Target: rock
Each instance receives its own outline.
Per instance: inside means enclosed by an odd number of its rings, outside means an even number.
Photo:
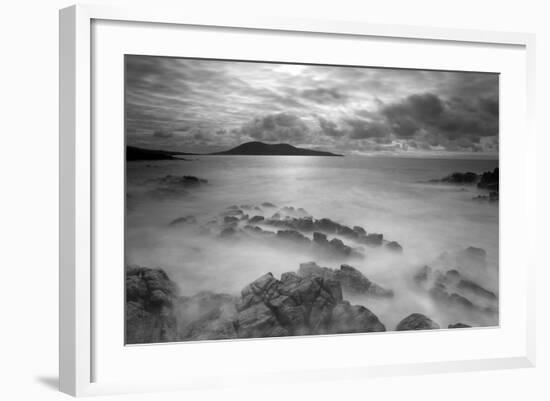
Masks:
[[[126,330],[125,341],[129,344],[174,341],[177,337],[177,326],[176,317],[173,311],[173,306],[178,296],[178,289],[162,269],[152,269],[136,266],[127,266],[125,270],[126,282],[126,301],[125,310]]]
[[[425,283],[428,279],[432,273],[432,269],[429,266],[425,265],[416,273],[414,274],[413,278],[415,282],[419,284],[421,283]]]
[[[249,219],[249,223],[251,224],[255,224],[263,221],[264,219],[264,217],[259,215],[256,215]]]
[[[205,291],[189,297],[179,297],[176,286],[162,270],[133,267],[127,269],[127,294],[126,311],[127,343],[145,343],[169,341],[202,340],[317,334],[384,331],[385,327],[372,312],[363,306],[353,305],[343,300],[341,286],[338,281],[317,276],[304,277],[292,272],[284,273],[279,281],[270,273],[263,275],[245,287],[239,297]]]
[[[318,245],[323,247],[328,246],[329,242],[326,235],[322,233],[318,232],[314,232],[313,235],[313,242]]]
[[[470,294],[484,298],[490,301],[497,301],[497,297],[495,293],[484,288],[478,284],[470,280],[463,279],[458,282],[457,287],[460,290],[471,293]]]
[[[365,236],[361,236],[357,239],[362,243],[368,245],[377,246],[382,245],[383,239],[383,234],[380,234],[372,233]]]
[[[310,232],[314,230],[315,228],[313,220],[311,217],[306,217],[304,218],[297,218],[292,220],[292,226],[301,231],[306,232]]]
[[[431,319],[424,315],[419,313],[413,313],[400,321],[396,328],[397,331],[416,330],[421,330],[438,329],[441,327],[436,323],[431,320]]]
[[[276,205],[272,204],[274,203],[267,202],[265,202],[261,204],[262,207],[267,208],[276,208]]]
[[[365,236],[366,234],[366,232],[364,228],[359,226],[354,226],[352,230],[360,236]]]
[[[487,189],[498,193],[499,189],[499,168],[497,167],[491,172],[485,172],[481,175],[480,180],[477,186],[482,189]]]
[[[224,225],[229,226],[236,226],[240,220],[240,218],[233,216],[225,216],[224,219]]]
[[[349,227],[342,225],[337,229],[337,235],[353,239],[355,239],[359,236],[354,230]]]
[[[196,224],[197,222],[196,218],[194,216],[190,215],[188,216],[177,218],[173,220],[168,224],[171,226],[181,225],[190,224]]]
[[[316,220],[315,223],[316,229],[317,229],[324,232],[333,234],[337,232],[337,231],[341,226],[337,223],[327,218],[322,218],[324,219]]]
[[[478,179],[479,178],[477,174],[472,172],[460,173],[462,172],[455,172],[447,176],[440,180],[443,182],[457,184],[471,184],[475,183]]]
[[[344,256],[350,256],[352,252],[352,248],[351,248],[343,243],[340,239],[334,238],[330,241],[329,242],[331,251],[334,252],[341,254]]]
[[[356,305],[351,306],[349,302],[345,301],[338,304],[333,308],[329,333],[350,333],[373,332],[381,332],[386,331],[385,327],[379,320],[377,316],[364,306]]]
[[[299,244],[305,244],[307,245],[311,243],[309,239],[299,232],[294,230],[279,230],[276,234],[278,238],[289,241]]]
[[[472,326],[465,324],[461,323],[457,323],[455,324],[449,324],[448,327],[449,329],[462,328],[469,328]]]
[[[362,306],[353,306],[343,300],[340,284],[334,280],[317,276],[310,276],[304,277],[292,272],[282,274],[280,281],[275,279],[271,273],[262,276],[243,289],[238,307],[239,313],[237,325],[239,336],[261,337],[270,336],[316,334],[355,332],[384,331],[385,328],[374,314]]]
[[[343,290],[351,294],[363,294],[378,297],[391,297],[394,295],[392,290],[388,290],[372,282],[359,271],[353,267],[348,265],[341,265],[340,270],[335,270],[325,267],[320,267],[315,262],[301,263],[297,275],[304,277],[321,277],[325,279],[337,281],[341,285]]]
[[[388,243],[384,246],[388,249],[395,252],[402,252],[403,250],[402,246],[397,242],[395,241],[393,241]]]

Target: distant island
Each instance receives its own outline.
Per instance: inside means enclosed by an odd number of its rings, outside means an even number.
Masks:
[[[174,152],[170,151],[145,149],[132,146],[127,146],[126,151],[126,161],[153,160],[185,160],[174,156],[187,155],[259,155],[282,156],[343,156],[329,152],[319,151],[295,147],[289,144],[268,144],[260,142],[248,142],[226,151],[202,154],[194,153]]]
[[[248,142],[226,151],[213,153],[211,155],[263,155],[286,156],[343,156],[329,152],[319,151],[295,147],[289,144],[268,144],[260,142]]]

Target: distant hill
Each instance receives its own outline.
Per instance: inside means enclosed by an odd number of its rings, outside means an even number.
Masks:
[[[298,148],[288,144],[268,144],[260,142],[248,142],[226,151],[213,153],[210,155],[271,155],[302,156],[342,156],[334,153],[301,148]]]
[[[126,161],[153,160],[183,160],[180,158],[176,158],[175,155],[189,155],[188,153],[178,152],[170,152],[162,150],[155,150],[147,149],[131,146],[126,146]]]
[[[267,155],[278,156],[282,155],[287,156],[343,156],[335,153],[300,148],[287,144],[268,144],[260,142],[248,142],[226,151],[204,154],[202,155]],[[126,146],[126,161],[154,160],[186,160],[175,156],[188,155],[201,155],[196,153],[188,153],[173,151],[145,149],[133,146]]]

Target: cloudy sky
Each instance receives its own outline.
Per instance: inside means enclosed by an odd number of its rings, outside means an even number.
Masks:
[[[416,155],[463,154],[498,155],[498,78],[497,74],[299,65],[170,58],[141,56],[126,56],[126,131],[128,144],[150,148],[196,152],[206,152],[224,150],[248,141],[259,141],[271,143],[289,143],[296,146],[346,153]]]

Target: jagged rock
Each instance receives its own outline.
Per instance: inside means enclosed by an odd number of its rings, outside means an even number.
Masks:
[[[224,219],[224,225],[231,226],[236,226],[240,220],[240,218],[233,216],[225,216]]]
[[[341,265],[340,270],[335,270],[325,267],[320,267],[315,262],[301,263],[297,275],[305,277],[321,277],[325,279],[333,280],[338,282],[342,285],[343,290],[351,294],[364,294],[379,297],[390,297],[394,295],[392,290],[388,290],[372,282],[359,271],[353,267],[348,265]]]
[[[393,242],[390,242],[385,245],[387,249],[388,249],[395,252],[402,252],[403,250],[402,246],[397,242],[395,241],[391,241]]]
[[[311,242],[309,239],[299,232],[294,230],[281,230],[277,231],[277,238],[279,238],[290,241],[294,243],[301,244],[310,244]]]
[[[380,234],[372,233],[365,236],[361,236],[357,239],[362,243],[363,243],[367,245],[377,246],[382,245],[383,239],[383,234]]]
[[[264,220],[264,217],[259,215],[256,215],[249,219],[249,223],[254,224],[261,222]]]
[[[346,226],[342,225],[337,229],[337,235],[340,235],[344,237],[355,239],[359,236],[354,230]]]
[[[429,295],[435,300],[441,304],[451,307],[459,306],[468,309],[481,311],[487,313],[495,313],[495,309],[498,298],[494,293],[486,289],[474,282],[463,278],[457,270],[453,269],[449,270],[444,273],[438,270],[434,272],[430,267],[424,265],[413,277],[417,284],[422,284],[431,283],[431,287],[427,288]],[[476,297],[480,297],[492,303],[492,306],[481,306],[475,303]],[[474,301],[472,301],[471,296],[473,296]]]
[[[349,302],[345,301],[336,305],[332,311],[331,322],[329,330],[329,333],[346,333],[375,332],[380,332],[387,331],[385,327],[379,320],[377,316],[364,306],[356,305],[351,306]]]
[[[354,226],[353,229],[354,232],[361,236],[365,236],[366,234],[366,232],[364,228],[359,226]]]
[[[322,218],[324,219],[317,220],[315,221],[315,225],[318,230],[333,234],[341,227],[340,224],[337,223],[327,218]]]
[[[345,256],[350,256],[352,252],[352,248],[351,248],[343,243],[340,239],[334,238],[330,241],[329,242],[331,251],[336,252]]]
[[[190,215],[188,216],[177,218],[171,221],[169,225],[171,226],[189,224],[196,224],[197,222],[196,218],[194,216]]]
[[[303,277],[295,273],[290,272],[282,274],[280,281],[275,279],[270,273],[261,277],[242,290],[241,301],[238,305],[239,315],[237,323],[239,337],[262,337],[269,336],[355,332],[384,331],[385,328],[374,314],[362,306],[352,306],[347,302],[343,301],[341,289],[339,283],[333,280],[316,276]]]
[[[126,304],[125,309],[126,331],[125,341],[129,344],[173,341],[177,336],[177,327],[176,318],[173,312],[173,306],[177,299],[178,293],[176,286],[161,269],[152,269],[136,266],[127,266],[125,270],[126,280]]]
[[[495,293],[486,289],[474,282],[470,280],[463,279],[458,282],[457,287],[460,290],[462,290],[474,295],[484,298],[490,301],[496,301],[497,297]]]
[[[304,217],[306,218],[301,218],[293,219],[292,224],[293,227],[301,231],[308,232],[313,231],[315,228],[313,220],[311,217]]]
[[[397,331],[416,330],[440,329],[440,326],[436,323],[431,320],[431,319],[424,315],[419,313],[413,313],[400,321],[396,328]]]
[[[460,328],[469,328],[472,326],[465,324],[461,323],[457,323],[455,324],[449,324],[448,327],[449,329]]]
[[[341,286],[338,281],[317,276],[304,277],[292,272],[284,273],[279,281],[270,273],[263,275],[245,287],[239,297],[209,292],[201,292],[190,297],[178,297],[176,286],[161,269],[127,268],[127,298],[126,311],[128,343],[144,343],[168,341],[203,340],[317,334],[384,331],[385,327],[371,311],[362,306],[352,305],[343,300]]]
[[[329,242],[326,235],[322,233],[316,232],[314,232],[313,235],[313,242],[318,245],[322,247],[328,246]]]

